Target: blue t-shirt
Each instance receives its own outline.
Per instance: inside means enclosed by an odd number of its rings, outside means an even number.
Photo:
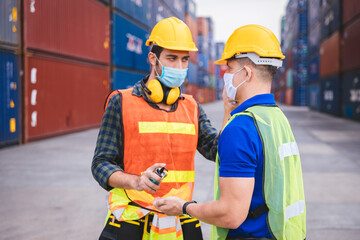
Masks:
[[[218,153],[220,158],[219,177],[236,177],[255,178],[255,184],[250,206],[250,211],[264,204],[264,201],[262,189],[263,167],[263,148],[261,140],[254,122],[253,117],[242,115],[236,117],[228,124],[220,135],[218,147]],[[259,217],[255,219],[248,219],[243,222],[239,228],[229,230],[229,235],[234,236],[238,235],[242,236],[265,237],[272,238],[266,223],[266,212]],[[247,100],[230,113],[232,115],[241,112],[254,105],[276,105],[273,94],[263,94],[261,95],[257,95]]]

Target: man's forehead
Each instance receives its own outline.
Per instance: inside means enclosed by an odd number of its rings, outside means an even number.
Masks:
[[[184,56],[188,56],[189,54],[189,52],[187,51],[172,50],[170,49],[164,49],[163,52],[164,55],[170,55],[182,57]]]

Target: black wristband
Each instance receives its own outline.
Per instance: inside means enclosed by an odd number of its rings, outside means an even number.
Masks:
[[[192,203],[198,203],[195,201],[190,201],[183,204],[183,214],[185,214],[189,215],[186,211],[187,206]]]

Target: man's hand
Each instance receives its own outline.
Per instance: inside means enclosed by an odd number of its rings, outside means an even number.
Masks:
[[[156,208],[167,215],[172,216],[182,215],[183,213],[182,208],[185,203],[187,202],[182,199],[177,197],[168,197],[164,198],[155,198],[154,203],[153,203]]]
[[[155,193],[160,187],[160,186],[153,183],[150,179],[151,178],[160,183],[161,183],[162,179],[161,177],[154,173],[155,169],[164,167],[167,165],[163,163],[156,163],[143,172],[141,176],[139,177],[137,185],[135,189],[139,191],[145,190],[151,193]]]

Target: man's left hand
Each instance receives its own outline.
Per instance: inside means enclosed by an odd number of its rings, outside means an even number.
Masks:
[[[183,213],[182,208],[184,204],[185,203],[187,202],[182,199],[177,197],[168,197],[164,198],[155,198],[154,202],[154,206],[162,212],[166,214],[166,215],[173,216],[182,215]]]

